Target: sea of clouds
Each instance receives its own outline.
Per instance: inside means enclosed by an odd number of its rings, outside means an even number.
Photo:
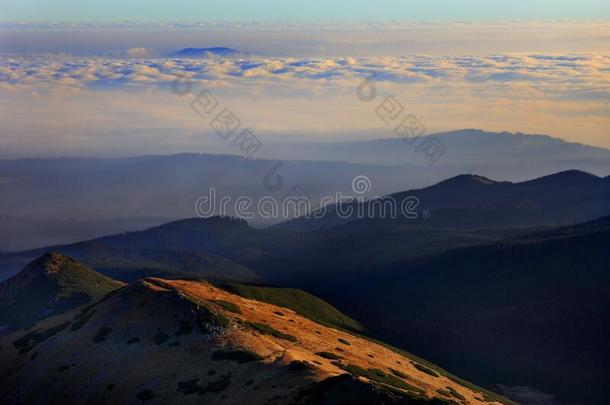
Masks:
[[[596,100],[609,99],[610,55],[594,54],[527,54],[435,57],[429,56],[309,58],[258,58],[242,59],[220,58],[185,59],[167,58],[146,58],[148,51],[143,48],[133,48],[125,51],[126,58],[73,58],[66,55],[38,57],[0,56],[0,83],[4,90],[18,90],[24,87],[39,89],[65,87],[97,89],[109,89],[157,86],[166,87],[179,77],[207,87],[238,87],[283,86],[305,90],[328,86],[352,88],[364,78],[373,77],[376,82],[404,85],[421,84],[436,86],[493,84],[502,87],[511,84],[525,85],[533,90],[543,91],[550,97]]]

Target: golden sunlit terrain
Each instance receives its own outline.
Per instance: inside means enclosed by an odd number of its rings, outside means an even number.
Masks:
[[[494,403],[487,394],[464,386],[422,364],[379,344],[353,334],[316,323],[290,309],[244,298],[205,282],[148,278],[113,292],[98,302],[42,322],[29,329],[2,338],[0,356],[4,366],[0,391],[9,403],[40,403],[50,396],[58,400],[132,403],[152,399],[160,402],[241,404],[246,403],[352,403],[376,401],[387,403],[427,403],[437,397],[439,403]],[[23,374],[29,374],[27,385],[13,390],[15,380],[24,381]]]

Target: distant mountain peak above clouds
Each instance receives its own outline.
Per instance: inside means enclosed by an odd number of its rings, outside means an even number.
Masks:
[[[218,56],[229,57],[239,56],[242,55],[246,55],[246,53],[238,50],[226,47],[211,47],[207,48],[185,48],[178,51],[170,55],[174,57],[185,58],[202,58]]]

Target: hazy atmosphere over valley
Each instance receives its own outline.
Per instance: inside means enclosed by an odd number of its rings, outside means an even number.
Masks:
[[[12,404],[269,404],[590,405],[607,403],[610,371],[610,256],[610,3],[601,0],[555,1],[415,0],[281,2],[277,0],[176,1],[8,1],[0,6],[0,403]]]

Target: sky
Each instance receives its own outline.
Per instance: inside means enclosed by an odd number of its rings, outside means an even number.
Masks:
[[[220,1],[198,0],[174,0],[170,1],[136,0],[127,1],[121,0],[89,1],[77,0],[2,0],[0,21],[160,21],[183,20],[264,21],[336,21],[451,20],[593,19],[610,18],[610,3],[606,0],[513,0],[509,1],[473,0],[320,0],[297,1],[275,0],[226,0]]]
[[[393,96],[423,123],[428,133],[468,128],[552,135],[570,141],[610,148],[610,18],[608,1],[440,1],[265,1],[175,1],[163,3],[151,1],[0,1],[0,158],[43,156],[120,156],[191,151],[231,153],[230,147],[189,106],[200,90],[209,90],[260,138],[276,141],[331,140],[386,138],[395,136],[375,112],[375,106],[356,98],[358,86],[372,76],[381,97]],[[241,53],[229,58],[178,59],[173,54],[184,47],[232,47]],[[172,83],[186,77],[191,85],[191,93],[183,96],[172,91]]]

